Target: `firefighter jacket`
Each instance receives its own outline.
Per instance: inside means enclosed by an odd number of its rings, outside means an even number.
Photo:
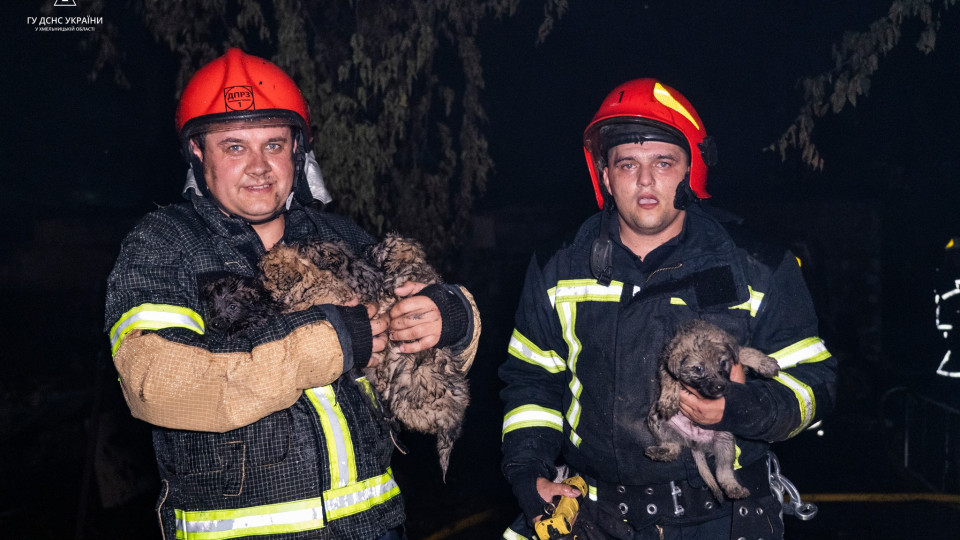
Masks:
[[[352,369],[365,366],[373,349],[365,307],[318,306],[280,316],[242,337],[226,339],[204,333],[204,312],[198,290],[207,279],[225,271],[253,277],[264,248],[255,231],[242,220],[225,216],[207,199],[193,194],[191,203],[167,206],[146,216],[127,236],[108,283],[106,321],[123,392],[133,415],[155,426],[153,439],[162,485],[157,509],[165,539],[220,539],[250,537],[370,540],[401,524],[405,519],[402,498],[389,466],[393,447],[389,431],[369,382],[349,375]],[[373,239],[348,219],[301,206],[294,200],[285,218],[284,242],[312,236],[341,240],[358,251]],[[468,293],[450,286],[471,316],[465,337],[451,347],[467,367],[472,362],[479,332],[478,314]]]
[[[541,514],[544,505],[535,488],[536,477],[553,478],[558,456],[580,474],[609,484],[646,485],[699,477],[688,449],[675,462],[656,462],[645,456],[644,449],[655,444],[645,419],[658,394],[657,371],[660,352],[680,323],[702,318],[732,333],[742,345],[756,348],[777,359],[782,370],[774,380],[748,377],[747,383],[728,385],[724,417],[713,428],[732,432],[737,438],[740,465],[746,466],[764,455],[768,443],[796,435],[832,408],[835,397],[836,363],[818,336],[818,322],[796,258],[787,251],[759,250],[735,243],[726,228],[699,206],[688,207],[682,232],[641,260],[620,243],[616,218],[610,219],[610,235],[614,242],[612,280],[605,286],[592,276],[589,259],[601,222],[599,213],[583,223],[574,240],[541,263],[536,255],[529,266],[505,363],[500,367],[505,414],[502,429],[503,470],[528,518]]]

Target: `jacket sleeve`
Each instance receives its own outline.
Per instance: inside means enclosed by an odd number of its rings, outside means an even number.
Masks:
[[[280,315],[241,339],[214,339],[204,333],[204,323],[199,301],[196,272],[176,230],[157,218],[146,219],[127,236],[107,286],[106,323],[124,396],[133,416],[155,425],[175,429],[222,432],[244,426],[278,410],[291,406],[300,396],[302,389],[328,384],[356,364],[363,365],[370,356],[371,342],[369,322],[364,307],[317,306],[301,312]]]
[[[456,301],[466,310],[464,334],[457,342],[447,347],[451,354],[455,364],[461,372],[466,373],[471,368],[477,352],[481,330],[481,320],[479,310],[471,293],[464,286],[448,286]]]
[[[730,385],[726,398],[726,407],[722,421],[713,427],[729,431],[743,438],[770,441],[778,441],[792,437],[829,413],[833,408],[836,398],[836,359],[832,356],[819,336],[817,319],[812,300],[801,273],[798,259],[788,252],[771,277],[768,291],[762,291],[763,295],[757,315],[751,346],[764,352],[778,361],[781,371],[774,379],[755,379],[748,377],[747,385]]]
[[[546,278],[534,258],[529,266],[516,317],[515,327],[510,340],[507,359],[498,371],[505,386],[500,394],[505,410],[502,431],[502,472],[511,485],[523,512],[529,519],[542,514],[544,502],[536,491],[536,479],[542,477],[552,480],[556,473],[555,463],[560,452],[563,434],[563,422],[562,403],[566,377],[566,346],[562,338],[562,331],[551,301],[552,283]]]

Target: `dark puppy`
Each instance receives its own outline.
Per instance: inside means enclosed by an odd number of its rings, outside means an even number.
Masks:
[[[671,461],[677,458],[684,446],[690,448],[701,476],[719,501],[723,501],[723,493],[733,499],[745,498],[751,493],[736,480],[733,467],[735,456],[735,437],[728,432],[700,428],[679,412],[681,395],[684,384],[696,390],[704,397],[714,399],[721,397],[729,381],[731,368],[738,362],[764,377],[773,377],[780,371],[777,361],[755,349],[740,346],[730,333],[702,320],[695,320],[681,326],[676,334],[662,352],[659,372],[660,394],[647,417],[648,426],[659,444],[646,448],[646,456],[659,461]],[[707,453],[715,456],[716,478],[712,475],[706,460]]]
[[[215,334],[230,338],[246,334],[266,324],[269,319],[280,313],[280,307],[271,297],[262,285],[259,279],[222,272],[212,276],[200,289],[201,298],[205,305],[207,314],[206,328]]]

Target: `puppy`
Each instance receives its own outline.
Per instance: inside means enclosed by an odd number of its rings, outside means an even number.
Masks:
[[[270,296],[264,288],[259,279],[223,272],[215,275],[200,288],[201,298],[207,309],[206,328],[213,333],[228,338],[244,335],[266,324],[269,319],[280,313],[281,307]]]
[[[299,311],[316,304],[327,303],[340,305],[377,302],[380,314],[388,312],[399,299],[393,290],[409,281],[428,284],[442,283],[440,275],[427,261],[422,245],[413,240],[391,233],[360,255],[340,242],[309,240],[296,244],[275,246],[260,260],[261,280],[270,297],[281,306],[283,312]],[[453,445],[460,435],[466,408],[469,402],[469,388],[464,374],[445,350],[430,349],[416,353],[400,353],[397,343],[389,342],[376,367],[364,369],[364,373],[373,385],[391,421],[412,430],[437,436],[437,449],[444,478]]]
[[[301,311],[315,305],[326,304],[344,305],[376,301],[380,278],[375,269],[358,257],[344,243],[313,239],[295,244],[276,244],[259,262],[262,284],[274,300],[282,306],[284,312]]]
[[[436,436],[439,459],[444,478],[454,443],[461,434],[465,411],[470,401],[469,388],[465,374],[447,350],[433,348],[414,353],[402,353],[396,347],[400,344],[390,342],[387,347],[384,358],[373,370],[371,379],[396,420],[409,429]],[[381,312],[388,312],[399,299],[394,293],[395,289],[409,282],[417,282],[429,285],[443,283],[440,275],[426,260],[426,255],[421,245],[413,240],[390,233],[370,250],[371,260],[384,276],[379,302]]]
[[[722,502],[724,493],[732,499],[746,498],[751,493],[736,480],[733,467],[735,456],[735,438],[731,433],[700,428],[680,412],[680,398],[684,384],[698,391],[704,397],[714,399],[721,397],[728,383],[732,366],[739,362],[761,376],[771,378],[780,371],[777,361],[755,349],[740,346],[732,335],[713,325],[701,320],[695,320],[681,326],[676,334],[665,347],[661,355],[659,371],[660,395],[648,414],[647,423],[659,445],[647,447],[645,453],[649,458],[660,461],[671,461],[677,458],[683,447],[690,448],[700,474],[716,498]],[[715,456],[716,479],[711,472],[706,460],[707,453]]]

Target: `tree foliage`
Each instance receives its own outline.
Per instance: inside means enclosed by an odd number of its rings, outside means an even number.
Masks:
[[[311,106],[314,148],[339,211],[352,217],[375,235],[394,229],[419,238],[434,256],[440,256],[463,240],[475,197],[481,194],[493,166],[483,129],[486,118],[479,96],[485,84],[477,38],[482,22],[515,14],[518,0],[187,0],[138,0],[136,5],[147,30],[179,58],[178,93],[198,68],[233,46],[272,60],[295,78]],[[115,31],[97,35],[99,54],[94,74],[111,65],[119,83],[124,80]],[[541,42],[566,10],[567,0],[543,0],[545,17],[537,36]],[[93,1],[92,11],[103,10],[102,0]]]
[[[780,152],[781,159],[786,159],[788,149],[795,148],[799,150],[802,161],[813,169],[822,170],[824,162],[812,138],[816,119],[831,113],[839,113],[848,105],[855,107],[860,96],[867,96],[870,89],[871,77],[879,67],[881,59],[900,43],[905,22],[918,20],[922,26],[915,46],[925,54],[931,53],[934,49],[943,14],[958,0],[894,0],[886,15],[871,23],[865,32],[846,32],[839,44],[834,45],[832,53],[834,67],[822,73],[803,79],[804,103],[798,115],[788,129],[767,150]]]

